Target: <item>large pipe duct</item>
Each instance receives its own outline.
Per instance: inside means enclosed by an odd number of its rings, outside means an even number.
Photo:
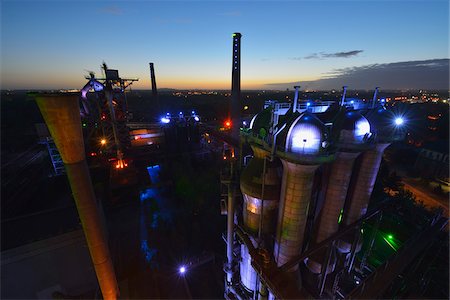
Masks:
[[[78,94],[46,93],[34,94],[37,103],[52,136],[64,162],[79,215],[101,291],[104,299],[117,299],[119,291],[104,231],[102,227],[94,193],[85,157],[85,153],[83,137],[81,128],[80,109],[78,103]]]

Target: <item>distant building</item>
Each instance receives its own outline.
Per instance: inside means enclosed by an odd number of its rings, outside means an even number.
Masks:
[[[414,167],[416,171],[420,173],[422,177],[428,177],[437,178],[449,182],[449,145],[447,140],[439,140],[441,141],[432,142],[425,144],[423,148],[420,152],[416,160]]]

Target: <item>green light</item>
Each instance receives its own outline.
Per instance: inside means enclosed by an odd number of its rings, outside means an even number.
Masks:
[[[82,123],[82,126],[85,127],[88,125],[86,123]]]
[[[234,33],[233,32],[232,37],[235,37],[237,35]]]
[[[390,234],[386,237],[388,237],[388,239],[392,240],[393,239],[393,235]]]
[[[338,220],[338,224],[340,224],[342,222],[343,216],[343,209],[341,209],[340,212]]]

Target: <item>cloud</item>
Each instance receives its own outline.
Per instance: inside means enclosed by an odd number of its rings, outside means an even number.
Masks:
[[[358,54],[363,52],[363,50],[354,50],[352,51],[343,52],[329,53],[322,53],[322,56],[325,57],[333,57],[342,58],[346,58],[358,55]]]
[[[301,57],[291,57],[287,59],[291,60],[300,60],[303,58]]]
[[[449,73],[450,59],[434,59],[418,61],[410,61],[380,64],[375,64],[331,70],[331,72],[325,73],[322,79],[304,82],[274,83],[266,84],[270,88],[283,90],[297,84],[301,85],[304,88],[320,90],[327,90],[339,88],[345,84],[354,89],[371,89],[378,85],[384,89],[418,89],[449,90]]]
[[[334,58],[347,58],[358,55],[358,54],[363,52],[365,50],[354,50],[350,51],[343,52],[327,53],[323,52],[317,53],[313,53],[309,55],[304,57],[304,59],[315,59]]]
[[[304,59],[321,59],[321,55],[320,57],[318,53],[314,53],[312,54],[311,54],[307,56],[304,57]]]
[[[123,10],[117,6],[113,6],[115,5],[111,6],[107,6],[100,9],[100,12],[105,14],[116,15],[121,15],[123,14]]]
[[[228,11],[230,12],[225,12],[217,14],[220,16],[231,17],[240,17],[242,15],[241,11]]]

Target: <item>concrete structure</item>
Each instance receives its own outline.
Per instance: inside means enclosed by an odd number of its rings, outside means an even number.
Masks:
[[[36,242],[31,243],[2,252],[1,259],[1,299],[8,299],[16,298],[25,299],[49,299],[53,298],[53,293],[57,292],[73,297],[93,292],[97,289],[97,281],[95,276],[95,272],[92,265],[83,232],[81,230],[77,230]],[[40,273],[39,280],[36,280],[37,271]]]

